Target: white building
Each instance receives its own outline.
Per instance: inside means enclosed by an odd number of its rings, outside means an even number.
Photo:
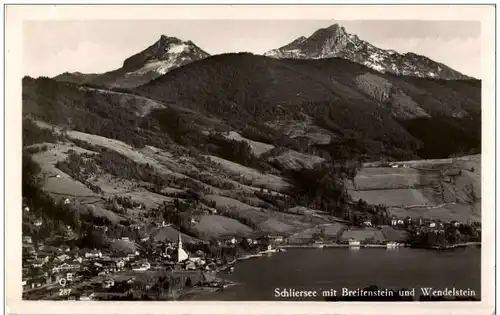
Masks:
[[[91,294],[87,296],[88,295],[84,295],[80,296],[80,300],[83,301],[89,301],[94,299],[95,294],[93,293]]]
[[[228,239],[228,243],[233,244],[233,245],[237,243],[237,241],[233,236],[229,241]]]
[[[103,284],[103,288],[110,288],[114,286],[115,285],[115,281],[112,279],[108,279],[104,281]]]
[[[120,260],[116,262],[116,266],[119,270],[120,269],[124,268],[125,264],[126,263],[122,260]]]
[[[177,252],[177,262],[181,262],[184,261],[189,258],[188,254],[184,250],[182,247],[181,233],[179,233],[178,247]]]
[[[149,262],[145,262],[143,263],[142,263],[140,267],[136,268],[133,268],[134,271],[145,271],[150,269],[150,267],[151,267]]]
[[[102,253],[99,251],[93,251],[91,252],[86,252],[85,254],[85,258],[102,258]]]
[[[360,246],[360,241],[356,240],[351,238],[350,240],[349,238],[349,246]]]

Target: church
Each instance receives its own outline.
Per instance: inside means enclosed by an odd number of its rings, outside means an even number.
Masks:
[[[182,243],[181,234],[179,231],[179,236],[177,250],[177,255],[176,259],[177,263],[184,262],[182,261],[188,260],[189,257],[186,251],[182,248]]]
[[[179,235],[178,242],[176,252],[172,257],[175,264],[175,270],[180,268],[190,270],[198,269],[198,267],[202,266],[206,263],[205,260],[200,257],[191,257],[183,248],[181,234],[179,231]]]

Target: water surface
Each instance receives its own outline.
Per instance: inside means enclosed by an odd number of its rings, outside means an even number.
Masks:
[[[275,288],[303,290],[324,290],[348,288],[353,289],[361,289],[373,285],[387,289],[415,288],[418,297],[422,287],[468,289],[475,290],[476,298],[480,299],[480,248],[470,247],[441,252],[430,250],[402,248],[389,250],[376,248],[371,249],[367,248],[356,249],[338,248],[310,249],[303,248],[294,249],[264,257],[238,262],[235,266],[235,273],[221,276],[239,284],[220,292],[206,296],[197,297],[197,299],[214,300],[285,300],[275,296]]]

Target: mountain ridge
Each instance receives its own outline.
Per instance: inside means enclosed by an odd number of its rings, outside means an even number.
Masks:
[[[400,75],[404,75],[442,79],[462,80],[475,79],[459,72],[441,63],[432,60],[428,57],[409,52],[402,54],[390,49],[385,50],[377,47],[366,41],[360,39],[357,35],[348,33],[343,26],[337,24],[333,24],[327,27],[316,30],[312,35],[307,38],[302,36],[288,44],[276,49],[273,49],[264,53],[265,56],[277,58],[306,59],[318,59],[336,57],[344,58],[369,67],[380,72],[388,72]]]
[[[141,85],[162,75],[170,70],[184,65],[191,62],[208,57],[210,55],[189,40],[185,41],[175,37],[169,37],[165,35],[161,35],[157,41],[143,50],[125,59],[121,68],[110,71],[100,74],[85,74],[77,72],[71,73],[64,73],[54,77],[55,80],[75,83],[80,84],[91,84],[111,87],[132,88]]]

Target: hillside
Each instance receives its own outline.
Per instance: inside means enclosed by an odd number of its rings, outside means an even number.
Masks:
[[[164,101],[171,101],[201,113],[205,116],[224,120],[234,129],[250,124],[269,127],[281,134],[289,134],[291,130],[302,128],[316,128],[315,133],[330,137],[332,144],[340,146],[343,139],[351,139],[349,150],[375,157],[385,156],[404,159],[415,157],[430,158],[445,157],[452,153],[478,150],[480,142],[480,81],[453,81],[424,79],[380,74],[368,68],[343,59],[305,60],[281,60],[242,53],[213,56],[171,71],[165,75],[136,89],[140,93],[151,98]],[[295,135],[294,140],[310,143],[310,139]],[[432,137],[433,134],[447,134],[443,137]]]
[[[356,176],[349,188],[349,192],[355,200],[362,199],[369,203],[376,204],[384,204],[389,206],[389,213],[398,217],[410,216],[414,219],[421,217],[438,220],[449,221],[453,220],[464,223],[481,219],[481,156],[475,155],[458,158],[397,162],[401,167],[396,168],[371,164],[366,165]]]
[[[175,69],[136,89],[107,89],[43,78],[23,78],[23,142],[26,167],[32,168],[23,179],[27,181],[26,201],[34,205],[48,203],[46,197],[59,202],[70,199],[70,205],[55,205],[53,211],[42,215],[56,226],[66,224],[85,231],[84,246],[97,242],[102,246],[121,248],[115,240],[126,236],[141,244],[143,239],[172,240],[180,230],[191,241],[238,236],[269,234],[296,235],[301,241],[320,232],[338,238],[346,224],[358,225],[366,219],[386,223],[390,215],[477,221],[480,198],[470,192],[477,192],[477,174],[456,178],[456,182],[448,183],[448,175],[441,177],[408,170],[397,173],[392,169],[362,167],[361,162],[388,160],[418,160],[422,158],[447,158],[452,154],[480,152],[480,81],[435,80],[382,74],[344,59],[304,60],[285,60],[247,54],[230,54],[204,58]],[[91,232],[96,226],[107,226],[107,233]],[[419,191],[430,180],[433,187]],[[51,235],[52,230],[44,230],[41,235]],[[357,186],[353,188],[346,184],[353,180]],[[437,196],[437,187],[445,188]],[[295,209],[311,209],[299,213]]]

